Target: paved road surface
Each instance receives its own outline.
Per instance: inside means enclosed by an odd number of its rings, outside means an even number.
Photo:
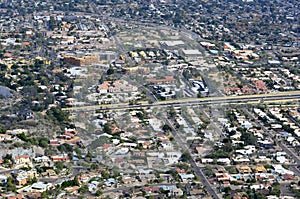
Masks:
[[[140,104],[128,105],[127,103],[119,104],[109,104],[99,105],[81,106],[75,107],[63,108],[63,110],[68,111],[82,111],[80,110],[89,111],[94,111],[95,109],[104,110],[114,110],[123,109],[142,108],[154,107],[175,106],[179,106],[186,105],[190,106],[193,105],[216,104],[223,104],[238,103],[242,104],[253,103],[265,103],[269,101],[273,102],[280,101],[296,101],[300,99],[300,91],[294,91],[292,92],[282,92],[266,94],[249,95],[239,96],[224,96],[218,97],[196,98],[190,98],[171,100],[161,101],[151,104],[146,103]]]
[[[203,186],[205,186],[205,188],[210,196],[211,196],[215,199],[219,199],[220,198],[217,193],[216,193],[212,187],[204,174],[201,169],[201,168],[198,167],[190,152],[190,151],[185,142],[183,142],[179,135],[177,131],[172,124],[167,118],[164,118],[165,123],[170,126],[172,130],[171,133],[174,138],[179,145],[185,151],[183,152],[187,152],[191,157],[189,161],[194,170],[196,174],[196,175],[200,177],[200,180]]]

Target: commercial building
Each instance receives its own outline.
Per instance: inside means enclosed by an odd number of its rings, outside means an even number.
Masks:
[[[97,54],[81,54],[77,53],[75,54],[64,54],[62,55],[64,62],[70,65],[77,66],[84,66],[91,65],[99,63],[100,59],[100,56]]]

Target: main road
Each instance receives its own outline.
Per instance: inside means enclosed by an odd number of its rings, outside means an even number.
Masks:
[[[219,196],[213,188],[211,184],[209,182],[202,170],[197,166],[196,162],[192,156],[192,155],[189,148],[186,144],[186,142],[184,142],[178,134],[177,130],[175,129],[173,125],[169,120],[168,118],[164,117],[163,119],[166,124],[171,127],[171,133],[178,145],[182,148],[184,152],[188,153],[191,158],[190,157],[189,162],[195,172],[196,175],[200,177],[200,180],[203,186],[205,186],[205,188],[209,195],[214,199],[218,199],[220,198]]]
[[[126,58],[126,60],[129,66],[131,66],[131,67],[135,65],[135,64],[132,59],[128,56],[127,50],[125,48],[123,44],[120,40],[116,35],[114,32],[112,35],[111,35],[115,42],[115,43],[121,52],[119,53],[122,53]],[[98,15],[103,17],[103,13],[100,13],[98,9],[97,10],[97,6],[94,1],[89,0],[89,3],[91,7],[94,11],[94,13]],[[105,27],[107,32],[110,32],[108,25],[104,24]],[[111,21],[113,20],[108,20]],[[104,21],[107,22],[109,21]]]
[[[279,102],[285,102],[298,101],[300,98],[300,91],[291,91],[287,92],[282,92],[262,94],[235,96],[208,97],[206,98],[186,98],[171,100],[161,101],[150,104],[147,102],[142,102],[139,104],[131,104],[126,103],[116,104],[107,104],[95,105],[72,107],[64,108],[61,110],[74,112],[77,111],[84,111],[107,110],[121,110],[139,108],[161,107],[176,106],[183,106],[181,105],[189,106],[211,104],[227,104],[236,103],[240,104],[257,103],[266,103],[270,102],[274,103]]]

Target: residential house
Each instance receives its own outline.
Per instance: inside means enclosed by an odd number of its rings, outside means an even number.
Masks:
[[[175,188],[177,189],[172,189],[170,193],[170,195],[175,197],[179,197],[183,195],[183,190],[179,188]]]
[[[55,171],[52,169],[48,169],[44,172],[40,174],[45,177],[45,176],[50,177],[52,177],[57,176]]]
[[[161,187],[156,186],[152,186],[150,187],[144,187],[143,190],[146,194],[157,193],[159,192],[160,188]]]
[[[179,175],[181,179],[183,182],[188,182],[186,181],[191,180],[195,178],[195,175],[194,174],[190,174],[180,173]]]
[[[252,171],[250,167],[246,165],[237,165],[236,168],[240,174],[248,174],[252,173]]]
[[[104,183],[105,185],[111,187],[109,186],[113,186],[112,185],[117,183],[115,179],[114,178],[111,178],[107,179]]]
[[[43,182],[36,182],[38,183],[34,183],[29,187],[25,189],[25,190],[29,192],[43,192],[49,190],[52,186],[52,184],[51,183],[47,183],[47,184]]]
[[[6,199],[21,199],[25,198],[23,194],[10,193],[6,195],[3,197]]]
[[[27,184],[28,180],[28,178],[24,176],[19,176],[17,177],[16,178],[16,183],[18,186],[22,186]]]
[[[37,174],[37,173],[36,169],[32,169],[28,171],[20,170],[17,174],[17,176],[24,177],[26,177],[28,179],[33,179]]]
[[[136,179],[132,177],[128,176],[123,176],[122,179],[123,183],[126,184],[131,184],[137,181],[136,180]]]
[[[87,183],[89,181],[90,177],[86,174],[81,174],[83,175],[78,176],[78,181],[81,183]]]
[[[19,164],[30,164],[31,162],[30,157],[27,155],[23,155],[21,156],[17,156],[13,158],[14,163],[18,165]]]
[[[230,161],[231,162],[229,158],[218,158],[217,161],[217,163],[221,164],[230,165]]]
[[[50,161],[49,157],[45,156],[42,156],[34,158],[34,162],[38,163],[42,163],[49,162]]]
[[[63,161],[64,162],[69,161],[68,155],[66,154],[63,154],[59,155],[55,155],[51,156],[52,161],[54,162]]]
[[[266,173],[267,171],[263,165],[258,165],[256,166],[252,166],[253,171],[256,173]]]
[[[225,182],[230,181],[231,178],[230,177],[228,173],[215,173],[215,175],[218,181],[221,182]]]
[[[60,145],[60,141],[56,140],[58,139],[52,139],[54,140],[50,140],[49,143],[51,146],[59,146]]]
[[[0,141],[10,141],[14,139],[11,135],[5,134],[0,134]]]

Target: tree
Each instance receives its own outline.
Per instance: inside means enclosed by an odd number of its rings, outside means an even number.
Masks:
[[[171,131],[172,131],[171,127],[169,125],[165,124],[164,124],[162,128],[162,130],[166,132]]]
[[[89,161],[88,162],[92,160],[93,156],[91,152],[89,150],[87,154],[86,153],[85,161]]]
[[[58,171],[61,171],[64,167],[64,163],[60,161],[56,162],[55,161],[55,166]]]
[[[107,71],[107,75],[111,75],[114,74],[114,70],[111,66]]]
[[[6,187],[8,192],[9,191],[15,192],[16,190],[16,186],[17,185],[13,184],[13,180],[12,177],[8,177]]]
[[[273,195],[280,196],[281,190],[280,189],[280,185],[275,185],[277,186],[272,186],[272,188],[270,192],[270,195]]]
[[[95,194],[97,197],[102,195],[104,193],[100,190],[97,190]]]
[[[111,134],[111,131],[112,133],[110,126],[111,128],[111,124],[109,123],[105,123],[104,127],[103,128],[103,133]]]
[[[5,127],[4,129],[2,125],[0,125],[0,132],[1,134],[5,134],[6,130]]]
[[[200,91],[197,93],[197,98],[202,98],[203,97]]]
[[[29,139],[25,134],[24,132],[21,133],[16,135],[17,137],[18,138],[23,141],[26,142],[30,141],[29,140]]]
[[[99,168],[100,167],[96,164],[95,163],[91,164],[90,168],[91,170],[95,170]]]
[[[108,171],[104,170],[101,171],[101,175],[104,179],[108,179],[110,177],[110,173]]]
[[[172,107],[169,112],[170,113],[168,113],[170,118],[174,118],[176,115],[177,114],[175,109],[173,108],[175,107]]]
[[[226,193],[230,193],[228,192],[232,190],[231,189],[230,187],[225,187],[223,191]]]
[[[186,162],[190,160],[191,158],[190,154],[188,152],[184,152],[181,156],[180,160],[184,162]]]
[[[48,146],[49,139],[47,138],[40,138],[39,141],[39,146],[45,148]]]
[[[75,176],[73,180],[65,181],[61,184],[61,189],[65,189],[67,187],[75,186],[79,186],[80,184],[78,180],[78,176]]]
[[[37,179],[35,175],[31,180],[30,183],[36,183],[37,181]]]
[[[69,115],[65,112],[61,110],[61,108],[56,107],[52,107],[51,109],[47,111],[47,115],[50,116],[51,119],[58,122],[58,123],[62,123],[69,122]]]
[[[84,185],[80,187],[79,190],[80,193],[87,193],[89,190],[87,185]]]
[[[241,140],[245,142],[245,145],[256,145],[257,143],[257,139],[252,133],[246,132],[242,132]]]
[[[6,164],[10,162],[12,162],[12,155],[11,154],[7,154],[2,158],[4,159],[4,163],[6,163]]]
[[[73,151],[73,147],[70,145],[66,143],[65,143],[61,145],[60,145],[57,147],[60,152],[72,152]]]
[[[47,198],[48,195],[46,191],[45,191],[41,193],[41,198]]]
[[[57,23],[53,16],[50,16],[49,25],[49,29],[51,30],[55,30],[53,29],[57,27]]]
[[[77,146],[74,151],[76,152],[78,158],[81,159],[82,157],[82,153],[79,147]]]
[[[182,75],[185,77],[183,78],[190,79],[192,76],[189,70],[184,70],[182,73]]]

